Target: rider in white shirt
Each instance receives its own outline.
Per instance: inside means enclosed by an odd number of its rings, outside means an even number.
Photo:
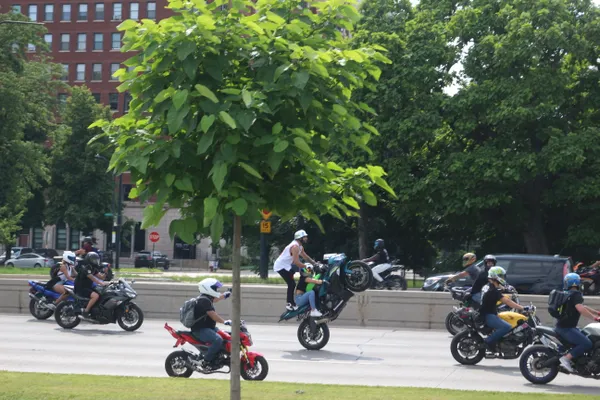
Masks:
[[[308,241],[308,235],[304,230],[300,230],[294,233],[294,241],[287,245],[276,260],[273,269],[283,278],[287,285],[287,300],[286,309],[291,311],[297,309],[294,298],[294,291],[296,284],[294,278],[294,274],[302,268],[306,268],[306,265],[300,261],[300,256],[314,264],[316,263],[304,250],[303,245]]]

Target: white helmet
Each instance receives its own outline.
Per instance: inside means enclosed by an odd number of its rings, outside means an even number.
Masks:
[[[76,261],[76,256],[74,252],[70,251],[65,251],[62,256],[62,260],[66,263],[70,265],[74,265]]]
[[[303,230],[297,230],[294,235],[294,239],[297,240],[302,238],[308,236],[306,232]]]
[[[198,283],[198,288],[200,293],[213,297],[220,297],[221,294],[217,291],[223,286],[221,282],[214,278],[206,278]]]

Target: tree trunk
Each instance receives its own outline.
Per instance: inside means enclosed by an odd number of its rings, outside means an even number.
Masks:
[[[230,400],[241,400],[240,372],[240,331],[241,309],[240,265],[241,259],[240,249],[241,247],[241,216],[234,215],[233,250],[232,283],[232,306],[231,360],[230,387]]]
[[[358,231],[359,253],[359,258],[362,259],[368,258],[367,229],[367,219],[366,210],[364,204],[360,208],[359,212],[358,225]]]

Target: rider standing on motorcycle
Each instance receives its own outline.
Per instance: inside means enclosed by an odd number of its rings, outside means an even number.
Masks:
[[[570,361],[580,356],[593,347],[589,338],[582,333],[577,327],[581,315],[587,316],[596,321],[600,321],[600,312],[582,304],[584,301],[583,295],[580,290],[581,279],[577,273],[568,273],[563,280],[563,288],[570,293],[567,301],[565,305],[564,315],[561,319],[557,320],[555,331],[564,339],[575,346],[571,351],[564,356],[560,358],[561,365],[571,373],[574,372]]]
[[[476,266],[475,263],[477,260],[475,253],[464,253],[462,260],[462,264],[465,270],[451,277],[446,280],[446,285],[458,279],[468,275],[474,282],[476,281],[480,271]]]
[[[477,303],[481,304],[482,298],[482,290],[484,286],[488,283],[488,272],[490,268],[496,266],[497,261],[494,255],[489,254],[484,257],[484,267],[480,271],[472,287],[471,292],[471,299]]]
[[[389,256],[387,251],[385,248],[385,244],[383,239],[377,239],[374,243],[374,250],[377,252],[371,257],[361,261],[366,263],[373,262],[375,263],[371,270],[374,278],[379,282],[382,282],[383,280],[379,274],[384,272],[392,266],[389,263]]]
[[[199,296],[194,309],[194,318],[197,320],[191,328],[192,335],[202,342],[211,343],[202,362],[202,368],[210,369],[215,357],[223,345],[223,339],[217,333],[216,323],[225,323],[224,319],[216,313],[215,309],[213,304],[225,298],[229,297],[230,293],[224,294],[217,291],[223,286],[221,282],[214,278],[206,278],[198,283],[198,289],[202,296]]]
[[[308,303],[311,309],[310,316],[313,317],[321,317],[322,315],[318,310],[316,306],[316,294],[315,290],[306,291],[307,285],[309,283],[313,283],[319,285],[323,284],[323,280],[318,280],[312,279],[313,268],[308,264],[300,273],[300,278],[296,287],[296,295],[295,299],[297,307],[301,307]]]
[[[501,286],[506,284],[505,276],[506,272],[503,267],[496,266],[489,269],[488,274],[488,289],[483,296],[481,306],[479,312],[484,319],[487,326],[495,331],[483,341],[490,352],[495,352],[495,344],[506,334],[512,329],[511,325],[507,322],[503,320],[498,316],[497,307],[497,302],[500,301],[512,308],[524,311],[528,309],[516,303],[509,298],[504,296],[501,291]]]
[[[296,285],[294,278],[294,273],[307,266],[299,260],[300,256],[309,261],[314,265],[318,264],[313,259],[309,257],[304,250],[303,245],[308,241],[308,234],[303,230],[298,230],[294,235],[294,240],[288,245],[285,248],[276,260],[273,269],[283,278],[287,285],[286,309],[290,311],[299,309],[294,300],[294,292]]]
[[[95,276],[96,272],[100,267],[100,258],[98,254],[94,252],[88,252],[85,257],[79,268],[75,282],[74,289],[76,294],[81,297],[90,298],[86,307],[82,312],[83,318],[90,318],[90,310],[100,297],[98,293],[92,289],[93,283],[104,286],[109,285],[109,283],[102,280]]]
[[[68,297],[68,293],[63,286],[68,282],[74,282],[75,278],[72,277],[77,275],[75,268],[76,257],[74,253],[70,251],[65,251],[63,254],[63,259],[61,263],[60,269],[55,278],[52,278],[46,285],[46,287],[56,292],[61,294],[55,302],[46,304],[46,308],[54,310],[59,303]]]

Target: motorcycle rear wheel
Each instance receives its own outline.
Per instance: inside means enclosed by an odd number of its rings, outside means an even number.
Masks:
[[[299,326],[297,332],[297,336],[300,343],[303,347],[309,350],[319,350],[323,348],[328,342],[330,338],[330,332],[327,324],[321,324],[317,325],[317,331],[313,336],[311,332],[309,319],[304,319]]]
[[[361,261],[352,261],[347,265],[346,269],[352,272],[351,273],[350,276],[346,275],[345,280],[349,290],[353,292],[362,292],[370,288],[372,284],[373,279],[373,275],[370,267],[365,263]]]
[[[479,363],[485,356],[485,349],[478,349],[479,346],[483,341],[477,334],[473,333],[468,330],[461,331],[453,339],[451,343],[451,352],[454,359],[458,362],[464,365],[474,365]],[[466,346],[468,346],[469,354],[473,353],[473,357],[469,357],[462,354],[461,353]]]
[[[240,371],[241,375],[244,380],[248,380],[261,381],[265,379],[268,373],[269,369],[268,363],[266,359],[262,356],[256,356],[255,361],[255,365],[252,369],[248,363],[242,362]]]
[[[464,324],[456,314],[455,312],[450,312],[447,316],[445,320],[445,326],[448,332],[453,335],[453,336],[462,331],[466,328]]]
[[[55,311],[55,319],[58,325],[65,329],[71,329],[77,326],[81,321],[75,313],[74,308],[75,306],[73,302],[63,301],[57,307]]]
[[[538,364],[542,363],[550,358],[557,356],[556,353],[544,346],[540,345],[536,345],[530,347],[523,352],[519,361],[519,368],[523,377],[533,384],[546,384],[555,379],[558,374],[558,363],[542,369]],[[539,370],[543,375],[539,377],[533,375],[533,372]]]
[[[123,330],[128,331],[134,331],[140,328],[144,321],[144,315],[140,307],[135,304],[129,304],[129,312],[126,314],[124,310],[120,310],[117,319],[118,324]],[[128,320],[131,319],[131,321]]]
[[[400,276],[396,275],[391,275],[386,279],[387,287],[388,290],[400,290],[404,291],[407,290],[407,284],[406,279]]]
[[[34,299],[31,299],[29,304],[29,308],[30,312],[36,319],[41,320],[45,320],[49,318],[49,317],[53,315],[54,311],[41,306],[39,301]]]
[[[193,370],[187,363],[188,358],[188,354],[184,351],[175,351],[168,355],[165,361],[165,369],[167,373],[170,377],[185,378],[189,378],[193,374]]]

